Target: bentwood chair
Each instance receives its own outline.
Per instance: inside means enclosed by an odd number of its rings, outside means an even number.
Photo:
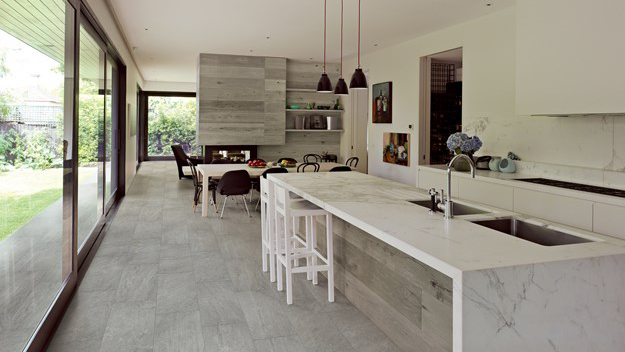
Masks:
[[[323,161],[322,157],[320,155],[316,154],[306,154],[303,158],[304,162],[307,163],[319,163]]]
[[[194,165],[192,160],[189,158],[187,161],[189,168],[190,166],[191,174],[194,186],[193,211],[195,214],[195,210],[200,199],[201,195],[204,190],[204,186],[201,178],[200,178],[195,165]],[[214,197],[214,193],[217,185],[214,181],[210,180],[208,187],[205,191],[213,191],[213,197],[210,202],[215,206]],[[215,208],[216,212],[217,210],[216,206]]]
[[[314,162],[307,162],[300,164],[297,168],[297,172],[299,173],[308,172],[305,170],[309,169],[313,169],[310,171],[314,172],[318,172],[320,170],[320,166],[318,163]]]
[[[194,166],[202,163],[202,159],[198,158],[191,158],[187,156],[183,149],[181,145],[171,145],[171,148],[174,155],[178,170],[179,179],[186,178],[192,178],[192,175],[185,175],[183,171],[183,167],[188,165],[187,160],[191,160]]]
[[[241,196],[247,213],[251,218],[245,197],[251,191],[251,185],[249,173],[245,170],[233,170],[225,173],[221,178],[215,191],[224,197],[220,218],[222,219],[227,201],[229,197]]]
[[[329,170],[331,172],[339,172],[348,171],[352,171],[351,167],[347,166],[336,166]]]
[[[352,168],[357,167],[359,160],[359,158],[357,157],[351,157],[346,161],[346,165],[352,167]]]

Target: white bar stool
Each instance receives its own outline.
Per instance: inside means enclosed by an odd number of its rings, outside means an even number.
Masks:
[[[276,279],[275,247],[276,249],[275,228],[275,219],[273,207],[273,182],[268,181],[265,177],[260,177],[260,191],[261,221],[261,231],[262,239],[261,243],[262,267],[263,272],[270,271],[270,281],[275,283]],[[269,258],[269,264],[267,259],[267,258]]]
[[[273,207],[274,213],[276,243],[275,250],[277,261],[277,287],[279,292],[283,290],[283,283],[282,270],[284,265],[286,273],[286,282],[287,304],[292,304],[292,275],[298,273],[306,273],[308,281],[312,279],[313,284],[318,284],[318,271],[326,271],[328,278],[328,301],[334,302],[333,242],[332,215],[328,212],[307,201],[299,199],[291,199],[290,192],[284,188],[274,183],[273,185],[274,191]],[[316,249],[316,227],[315,216],[326,216],[326,239],[327,243],[325,256]],[[306,225],[306,231],[304,240],[297,235],[297,230],[293,227],[300,217],[305,217]],[[296,266],[300,258],[306,258],[306,266]],[[317,265],[319,259],[323,264]]]

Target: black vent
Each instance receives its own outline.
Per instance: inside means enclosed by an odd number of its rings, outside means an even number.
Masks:
[[[528,182],[538,184],[549,186],[569,189],[573,190],[606,195],[618,197],[625,198],[625,190],[622,190],[604,187],[595,186],[563,181],[541,178],[527,178],[525,179],[515,179],[518,181]]]

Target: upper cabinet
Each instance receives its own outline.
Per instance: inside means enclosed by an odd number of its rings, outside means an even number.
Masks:
[[[517,113],[521,115],[557,115],[625,113],[625,7],[625,0],[523,0],[517,2],[517,89],[516,93]]]

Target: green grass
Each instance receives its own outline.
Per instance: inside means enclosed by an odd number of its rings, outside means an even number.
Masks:
[[[0,242],[28,222],[35,216],[53,203],[62,197],[62,188],[53,188],[44,190],[28,195],[13,197],[0,197]]]

